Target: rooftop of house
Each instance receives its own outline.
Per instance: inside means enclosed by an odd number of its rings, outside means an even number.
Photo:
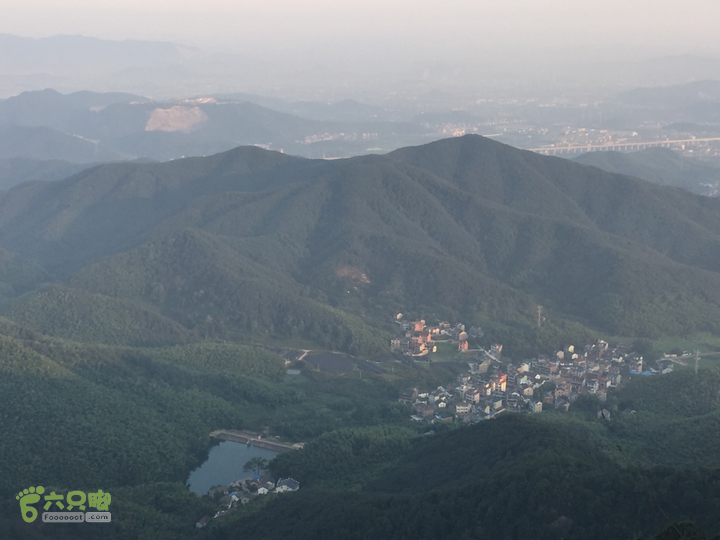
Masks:
[[[297,481],[292,478],[286,478],[278,481],[276,486],[279,487],[284,486],[292,490],[298,489],[300,485],[298,481]]]

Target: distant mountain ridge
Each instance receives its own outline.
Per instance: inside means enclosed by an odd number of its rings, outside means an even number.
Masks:
[[[557,159],[539,156],[473,135],[399,150],[385,156],[366,156],[336,161],[308,160],[246,146],[218,155],[157,164],[114,164],[95,167],[59,182],[19,185],[0,197],[0,247],[36,261],[72,289],[142,304],[198,334],[210,333],[235,339],[263,329],[277,336],[299,335],[361,354],[384,348],[383,320],[398,311],[491,326],[490,337],[518,343],[533,339],[561,339],[551,334],[585,326],[621,335],[656,336],[720,330],[720,201]],[[538,333],[534,326],[535,304],[544,304],[552,321]],[[350,267],[366,275],[368,283],[355,282],[342,268]],[[32,315],[24,315],[24,323],[33,328]],[[15,306],[30,306],[27,295]],[[13,307],[32,314],[30,307]]]
[[[610,152],[592,152],[576,157],[573,161],[586,165],[594,166],[609,172],[638,177],[653,183],[669,186],[680,187],[701,195],[716,196],[720,193],[720,168],[712,166],[693,158],[687,158],[672,150],[665,148],[651,148],[644,150],[630,153]]]
[[[648,107],[673,108],[685,107],[700,102],[720,102],[720,80],[703,80],[685,84],[647,88],[638,88],[621,93],[615,99],[629,105]]]
[[[30,38],[0,33],[0,72],[17,74],[32,73],[65,73],[97,71],[107,73],[135,67],[163,67],[169,64],[179,64],[184,62],[187,54],[193,52],[192,48],[165,42],[134,40],[115,41],[77,35],[59,35],[43,38]]]
[[[25,159],[38,161],[57,160],[78,163],[89,163],[107,161],[117,161],[131,159],[131,155],[100,146],[97,141],[90,140],[83,137],[67,134],[52,128],[41,126],[34,127],[20,126],[0,127],[0,159]]]
[[[0,159],[0,190],[9,188],[20,183],[33,180],[41,180],[50,181],[62,179],[77,173],[88,167],[84,164],[73,163],[62,160],[49,160],[45,159],[41,160],[25,158],[9,158],[7,159]]]
[[[426,141],[431,131],[417,123],[387,120],[380,109],[349,100],[333,104],[305,103],[289,104],[271,100],[256,99],[272,108],[246,100],[244,96],[199,97],[192,99],[159,101],[129,93],[99,93],[86,91],[63,94],[51,89],[28,92],[0,101],[0,130],[13,131],[34,129],[38,142],[29,139],[25,146],[45,144],[42,148],[29,148],[7,145],[2,155],[9,158],[62,159],[78,162],[146,158],[164,161],[188,156],[209,155],[228,150],[241,145],[255,145],[309,157],[340,156],[364,154],[372,147],[397,148],[399,140],[414,143]],[[87,148],[66,149],[70,137],[94,144],[95,156],[90,160]]]

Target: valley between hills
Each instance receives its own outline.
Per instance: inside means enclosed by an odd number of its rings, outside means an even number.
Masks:
[[[455,320],[477,329],[472,346],[486,350],[501,343],[502,358],[489,363],[488,377],[526,366],[538,372],[546,357],[604,339],[614,348],[625,343],[628,366],[642,355],[654,370],[661,352],[700,344],[712,349],[720,332],[720,200],[504,145],[473,134],[391,152],[336,160],[307,159],[253,147],[160,163],[111,163],[92,166],[62,179],[24,182],[0,194],[0,410],[3,489],[9,493],[23,484],[61,489],[104,489],[114,494],[113,525],[69,525],[62,531],[20,521],[14,496],[0,507],[0,528],[18,539],[94,538],[100,526],[108,538],[285,538],[292,534],[310,538],[627,538],[656,535],[666,527],[720,530],[718,437],[720,372],[709,358],[699,368],[634,379],[600,399],[583,385],[562,408],[545,407],[543,414],[504,414],[468,427],[459,422],[412,422],[414,403],[397,401],[409,387],[426,394],[468,376],[467,357],[441,350],[427,363],[390,350],[398,335],[397,313],[432,326]],[[218,511],[217,502],[187,491],[186,476],[207,457],[214,429],[266,432],[307,446],[278,456],[267,468],[277,478],[295,478],[303,487],[296,493],[269,494],[198,531],[195,522]],[[348,369],[322,370],[299,349],[351,354]],[[552,391],[546,380],[530,386],[533,396]]]
[[[504,343],[511,351],[532,353],[539,346],[562,346],[546,340],[578,342],[591,331],[605,335],[650,338],[717,332],[720,319],[719,201],[523,151],[472,135],[378,155],[331,161],[301,159],[248,146],[213,156],[153,164],[120,163],[97,166],[60,181],[23,183],[0,196],[0,245],[5,251],[0,271],[6,316],[33,331],[74,340],[136,346],[188,343],[204,339],[251,340],[263,337],[306,340],[320,347],[345,351],[368,358],[388,350],[388,315],[400,311],[434,320],[459,319],[487,328],[487,340]],[[538,303],[545,307],[546,330],[538,332],[535,314]]]

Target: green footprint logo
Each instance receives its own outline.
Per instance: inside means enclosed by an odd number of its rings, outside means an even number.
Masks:
[[[23,519],[26,523],[32,523],[37,517],[38,513],[37,509],[30,505],[37,503],[41,499],[40,495],[45,492],[45,488],[41,486],[36,487],[30,487],[18,493],[15,500],[19,500]]]

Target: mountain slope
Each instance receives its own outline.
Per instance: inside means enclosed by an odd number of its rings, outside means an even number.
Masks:
[[[720,259],[717,251],[720,227],[720,202],[700,197],[671,192],[634,179],[586,168],[559,158],[548,158],[468,135],[457,142],[446,140],[428,145],[398,150],[388,156],[422,167],[446,178],[468,192],[499,203],[511,209],[552,219],[559,219],[592,228],[644,245],[677,261],[715,271],[720,270]],[[698,244],[687,239],[698,239]]]
[[[573,161],[586,165],[594,166],[606,171],[636,177],[657,184],[669,186],[680,187],[692,192],[703,195],[717,195],[720,189],[720,169],[683,156],[669,149],[663,148],[652,148],[627,154],[618,152],[595,152],[587,153],[577,157]]]
[[[98,145],[96,141],[90,140],[43,126],[36,126],[32,127],[11,125],[7,127],[0,127],[0,159],[21,158],[40,160],[61,160],[79,163],[87,163],[128,159],[128,156],[112,149],[107,149]]]
[[[0,319],[0,389],[5,437],[0,441],[2,489],[9,493],[16,485],[31,482],[41,484],[89,486],[98,483],[109,487],[157,481],[184,481],[209,446],[208,431],[232,425],[242,426],[246,416],[240,408],[251,400],[263,398],[264,381],[284,371],[282,358],[265,350],[229,344],[205,344],[159,349],[116,348],[105,345],[85,345],[54,339],[16,327]]]
[[[426,140],[433,131],[416,123],[392,121],[377,121],[372,111],[357,104],[341,103],[336,108],[340,113],[347,108],[356,110],[346,118],[311,119],[297,115],[286,107],[276,110],[243,99],[198,97],[197,99],[158,101],[131,94],[84,92],[62,94],[54,90],[47,90],[28,92],[0,101],[0,129],[19,131],[27,140],[23,146],[8,145],[0,155],[7,157],[43,157],[26,153],[36,137],[35,147],[54,133],[56,137],[72,137],[93,144],[97,160],[110,160],[146,158],[164,161],[188,156],[209,155],[243,145],[258,145],[280,149],[293,154],[318,157],[326,154],[336,156],[360,155],[370,148],[396,148],[401,144]],[[63,156],[51,155],[46,157],[82,162],[89,161],[82,148],[75,148],[74,154],[67,149]]]
[[[110,106],[125,103],[149,101],[147,98],[130,94],[118,93],[99,93],[86,91],[63,94],[51,89],[47,89],[39,91],[22,93],[4,100],[0,100],[0,124],[7,125],[31,127],[47,127],[65,132],[88,135],[88,128],[95,125],[99,120],[99,112]]]
[[[37,160],[22,158],[11,158],[9,159],[0,159],[0,189],[5,190],[23,182],[35,180],[53,181],[68,177],[81,171],[88,167],[88,165],[75,163],[59,160]]]
[[[0,221],[6,233],[4,243],[18,247],[21,252],[31,254],[48,266],[78,268],[98,258],[136,247],[148,239],[153,228],[166,219],[183,211],[191,201],[209,192],[227,190],[226,181],[251,176],[250,181],[263,182],[267,176],[263,174],[285,162],[295,162],[295,158],[250,147],[205,159],[195,158],[163,164],[118,164],[98,166],[60,182],[21,184],[0,197]]]
[[[253,320],[286,336],[317,318],[327,327],[346,328],[337,335],[316,329],[313,334],[356,351],[352,337],[370,333],[359,320],[382,326],[390,313],[403,310],[430,318],[462,318],[470,324],[491,323],[497,333],[489,336],[509,342],[532,339],[534,304],[542,303],[557,324],[568,318],[609,333],[650,336],[720,330],[720,202],[556,158],[537,156],[474,135],[399,150],[386,156],[367,156],[336,161],[308,160],[246,147],[205,158],[194,158],[162,164],[118,164],[95,167],[59,182],[20,185],[0,197],[0,246],[25,257],[34,258],[57,278],[79,291],[142,303],[202,335],[207,314],[229,336],[243,332]]]
[[[302,337],[330,349],[342,349],[354,354],[375,355],[383,351],[390,335],[369,328],[358,318],[323,304],[307,296],[307,290],[287,276],[271,267],[259,264],[243,255],[229,242],[195,229],[187,229],[176,236],[151,242],[131,251],[95,263],[85,268],[71,278],[68,284],[78,290],[120,299],[125,298],[155,306],[165,315],[204,338],[242,339],[247,336]]]
[[[345,430],[324,435],[300,452],[282,455],[272,463],[276,474],[297,478],[302,489],[289,496],[279,496],[254,513],[240,512],[218,527],[227,535],[240,530],[249,538],[282,538],[290,534],[306,538],[321,537],[410,539],[415,538],[542,538],[620,539],[658,530],[674,520],[691,518],[714,531],[720,526],[716,514],[719,472],[621,466],[572,432],[530,416],[506,414],[493,421],[411,440],[398,430],[382,429]]]
[[[115,345],[146,346],[163,346],[197,341],[200,337],[176,322],[135,303],[57,286],[39,290],[34,294],[24,297],[14,303],[9,315],[15,322],[29,329],[39,332],[77,341]]]

